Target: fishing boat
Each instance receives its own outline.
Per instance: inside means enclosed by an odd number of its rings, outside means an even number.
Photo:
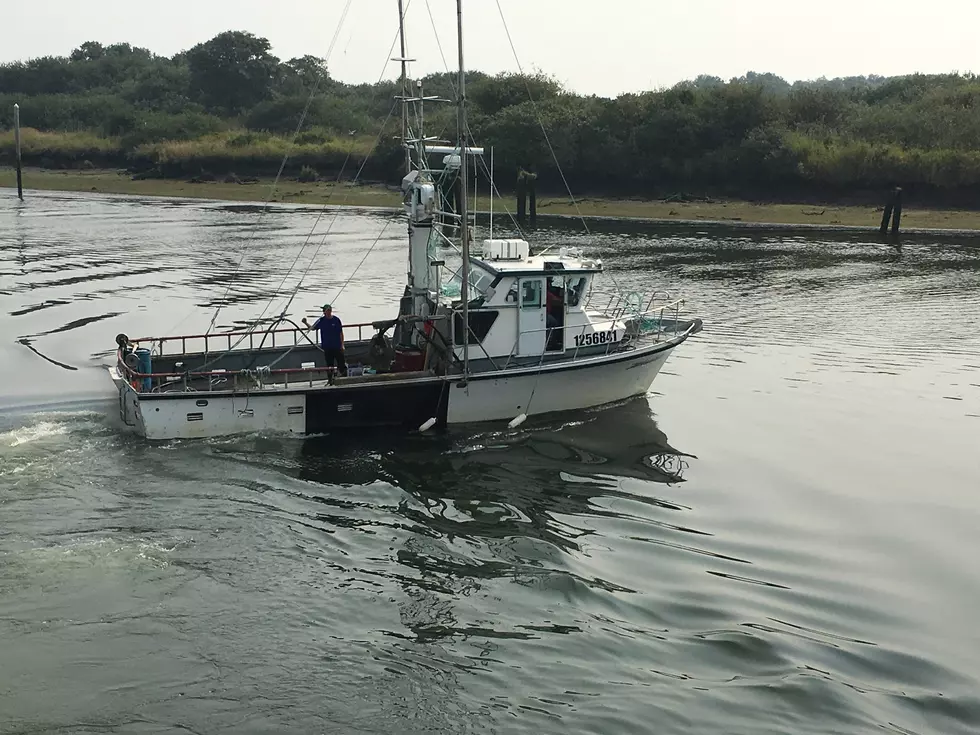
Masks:
[[[534,252],[527,237],[494,238],[492,220],[486,237],[476,238],[476,222],[469,210],[470,166],[485,162],[484,149],[470,145],[466,109],[462,0],[457,0],[459,67],[456,94],[457,140],[449,145],[424,136],[422,106],[431,100],[418,83],[410,90],[406,64],[404,11],[400,0],[402,136],[406,168],[402,188],[407,230],[407,283],[391,319],[344,326],[346,372],[329,367],[320,345],[285,313],[270,324],[235,331],[132,339],[118,334],[115,364],[108,368],[118,390],[120,418],[141,436],[155,440],[213,437],[265,431],[318,435],[358,427],[394,427],[423,431],[450,424],[501,422],[516,428],[531,415],[574,411],[605,405],[647,392],[670,354],[702,327],[701,319],[681,319],[682,301],[664,293],[612,293],[596,284],[605,271],[601,260],[568,246]],[[440,255],[447,247],[459,253],[460,265],[454,271]]]

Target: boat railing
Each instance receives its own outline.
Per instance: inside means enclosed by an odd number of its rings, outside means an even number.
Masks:
[[[604,314],[579,327],[562,326],[520,331],[507,360],[501,369],[508,369],[515,357],[528,357],[517,354],[521,337],[529,334],[546,333],[545,349],[540,356],[542,363],[549,354],[558,355],[568,355],[567,350],[548,351],[547,346],[549,334],[557,329],[563,331],[562,339],[566,340],[570,330],[576,338],[571,361],[605,355],[630,347],[639,339],[651,338],[654,343],[661,341],[670,330],[664,329],[664,321],[668,320],[675,325],[680,324],[680,313],[685,303],[685,299],[674,299],[658,305],[652,296],[646,302],[649,308],[639,311],[626,313],[621,310],[615,310],[612,316]],[[596,344],[585,344],[585,339],[576,339],[590,333],[605,334],[614,329],[624,322],[628,322],[627,331],[623,338],[606,342],[604,350],[598,353],[591,349]],[[591,350],[585,355],[579,355],[584,346]]]
[[[175,372],[161,372],[141,373],[130,368],[120,361],[119,369],[129,384],[139,393],[156,393],[168,387],[180,392],[194,393],[230,390],[236,392],[263,388],[266,384],[281,385],[287,388],[303,384],[311,386],[318,380],[325,380],[330,370],[323,367],[307,367],[275,369],[262,366],[250,369],[234,370],[221,369]]]
[[[228,332],[157,337],[146,337],[129,340],[135,346],[150,345],[156,356],[170,356],[187,354],[227,352],[238,350],[254,350],[260,347],[271,348],[295,347],[305,342],[313,343],[308,336],[309,328],[288,327],[278,329],[252,330],[245,329]],[[343,324],[345,339],[356,329],[358,342],[364,340],[364,330],[374,330],[374,323]],[[180,347],[179,351],[171,348],[178,343]]]
[[[672,306],[675,302],[683,300],[674,299],[668,291],[655,291],[648,293],[636,291],[625,293],[618,291],[614,292],[596,291],[591,294],[586,304],[586,310],[594,310],[615,319],[647,313],[657,310],[663,305]]]
[[[278,368],[262,365],[245,369],[206,369],[143,373],[130,367],[120,358],[117,362],[119,372],[137,392],[157,392],[164,388],[179,386],[178,390],[189,392],[200,392],[202,386],[204,391],[221,390],[230,382],[232,390],[238,391],[251,387],[261,388],[265,384],[286,385],[312,384],[329,377],[329,368],[306,364],[300,367]],[[254,351],[260,346],[271,348],[291,348],[299,346],[304,340],[316,348],[316,343],[305,334],[309,329],[295,327],[260,331],[241,330],[213,334],[142,338],[129,341],[135,348],[142,344],[151,344],[161,350],[155,355],[173,358],[181,355]],[[346,336],[356,330],[358,341],[364,341],[365,333],[370,334],[385,322],[369,322],[342,325]],[[414,320],[436,322],[447,317],[434,315],[426,318],[418,317],[403,318],[407,322]],[[204,349],[195,353],[187,353],[188,341],[193,347],[196,340]],[[182,352],[166,352],[166,346],[178,342]],[[218,344],[212,344],[212,340],[219,340]],[[178,362],[174,367],[181,367],[182,363]],[[264,344],[266,336],[272,337]],[[243,346],[247,337],[248,347]]]

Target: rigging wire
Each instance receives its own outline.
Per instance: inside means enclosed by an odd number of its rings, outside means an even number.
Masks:
[[[256,331],[265,315],[273,304],[282,288],[309,242],[316,227],[315,222],[313,228],[291,264],[275,293],[261,313],[241,335],[238,341],[219,354],[212,360],[206,362],[200,369],[210,365],[238,346],[250,335]],[[265,331],[258,349],[262,348],[268,335],[275,326],[285,320],[286,310],[295,298],[302,285],[302,277],[294,289],[287,305],[271,323]],[[358,180],[363,170],[380,141],[392,116],[395,106],[393,106],[372,147],[362,162],[354,181]],[[345,195],[344,201],[340,205],[320,243],[315,251],[306,272],[308,272],[337,219],[350,196],[349,190]],[[318,215],[317,223],[328,205],[325,201]]]
[[[337,212],[331,222],[318,245],[310,262],[288,301],[280,313],[282,317],[291,305],[319,252],[331,231],[339,216],[339,212]],[[378,146],[397,105],[396,102],[389,111],[369,152],[362,162],[353,180],[354,182],[358,181],[371,155],[376,150]],[[279,287],[270,301],[274,301],[293,268],[298,261],[299,257],[305,249],[313,235],[319,222],[326,210],[328,203],[324,202],[316,219],[304,244]],[[391,60],[391,56],[398,41],[399,35],[397,31],[388,51],[385,63],[379,76],[378,83],[382,81]],[[338,184],[353,152],[353,140],[352,146],[342,167],[341,172],[338,178]],[[348,191],[341,206],[345,205],[350,196],[350,192]],[[412,0],[408,0],[405,7],[405,14],[411,5]],[[268,308],[262,312],[262,317],[267,312]],[[389,226],[386,224],[385,229]]]
[[[384,235],[389,226],[400,217],[400,213],[397,215],[387,220],[384,226],[352,272],[342,285],[333,300],[337,300],[346,288],[351,282]],[[297,294],[298,288],[288,303],[278,321],[283,321],[292,323],[295,328],[300,329],[296,323],[285,316],[285,312]],[[295,345],[268,365],[272,368],[293,351],[299,345]],[[303,277],[307,275],[315,260],[315,256],[311,261]],[[261,349],[262,343],[258,348]],[[307,336],[307,341],[310,341]]]
[[[234,281],[237,277],[243,265],[247,251],[247,245],[255,236],[261,223],[261,219],[267,212],[280,182],[296,138],[300,132],[315,98],[325,74],[321,73],[317,75],[312,89],[301,114],[297,125],[287,145],[286,150],[259,216],[252,228],[251,232],[241,245],[241,253],[235,268],[208,326],[205,334],[210,334],[225,303]],[[328,47],[327,54],[324,61],[329,62],[347,17],[352,6],[354,0],[347,0],[332,39]],[[189,317],[190,312],[169,331],[173,331]]]
[[[270,299],[269,302],[256,319],[257,322],[262,320],[279,295],[307,247],[325,211],[326,203],[319,211],[309,234],[300,248]],[[342,180],[343,174],[351,157],[356,141],[352,140],[351,144],[344,162],[339,172],[337,179],[338,185]],[[330,229],[336,220],[336,215],[324,237],[329,233]],[[319,245],[317,249],[314,253],[314,259],[319,250]]]
[[[325,201],[320,210],[309,234],[270,300],[266,307],[253,324],[253,328],[257,326],[259,321],[263,318],[278,296],[313,236],[317,226],[325,213],[329,203]],[[353,180],[355,182],[359,180],[364,168],[372,155],[377,148],[394,111],[395,105],[393,105],[380,129],[379,133]],[[339,216],[339,211],[335,215],[323,236],[303,277],[309,272],[309,268],[312,264],[326,240]],[[339,184],[353,151],[354,141],[353,141],[338,177]],[[302,277],[287,304],[282,310],[281,315],[285,314],[302,284]],[[390,57],[385,63],[379,76],[378,83],[382,80],[390,62]],[[391,56],[398,39],[397,32],[388,51],[387,57]],[[345,206],[350,196],[349,189],[340,206]],[[411,4],[411,0],[407,0],[406,11]],[[347,7],[348,10],[353,0],[349,0]]]
[[[495,1],[502,21],[507,38],[526,89],[536,117],[550,152],[564,184],[567,192],[587,233],[591,235],[588,225],[581,211],[560,165],[549,137],[540,115],[538,113],[537,104],[533,96],[521,63],[499,0]]]
[[[297,294],[313,265],[320,250],[325,243],[327,238],[331,231],[339,216],[339,211],[335,215],[323,236],[298,283],[286,305],[283,307],[282,314],[285,315],[286,311],[290,308]],[[384,133],[397,105],[393,105],[386,119],[372,148],[376,147]],[[383,233],[391,223],[390,219],[385,225],[378,237],[369,249],[354,272],[355,274],[363,263],[367,256],[371,252]],[[359,179],[367,162],[367,158],[365,158],[355,177],[355,182]],[[345,288],[347,284],[345,284],[334,298],[335,301]],[[315,230],[316,222],[311,230],[310,237]],[[317,223],[320,219],[318,215]],[[399,216],[402,214],[399,211]],[[350,279],[346,282],[349,283]],[[347,196],[349,197],[349,191]]]
[[[478,165],[489,180],[491,188],[490,197],[497,196],[501,201],[501,205],[511,221],[514,227],[521,236],[526,238],[526,234],[514,215],[506,204],[496,184],[491,170],[483,157],[475,157]],[[428,14],[438,50],[449,77],[449,83],[457,102],[459,95],[458,88],[452,77],[452,71],[449,67],[434,18],[429,0],[425,0]],[[470,125],[467,120],[466,131],[471,140],[475,139]]]
[[[199,369],[203,370],[240,345],[245,339],[256,331],[265,315],[271,307],[309,242],[319,222],[328,206],[326,200],[322,206],[307,238],[277,289],[263,311],[242,334],[237,342],[211,360],[207,360]],[[306,270],[294,290],[287,304],[276,319],[275,318],[266,330],[259,348],[263,346],[268,335],[275,326],[285,320],[287,310],[292,303],[301,287],[303,280],[310,269],[339,215],[339,208],[316,250]],[[358,181],[365,167],[380,143],[389,122],[397,106],[397,102],[391,108],[372,146],[363,160],[352,182]],[[378,84],[382,81],[390,62],[389,57],[379,75]],[[399,37],[397,31],[388,52],[388,57],[392,54]],[[352,145],[341,171],[341,177],[353,150],[353,140]],[[339,207],[345,206],[350,196],[349,189]],[[411,5],[412,0],[407,0],[406,11]],[[347,7],[348,10],[353,0],[349,0]]]
[[[555,165],[562,179],[569,197],[584,228],[587,235],[591,236],[591,231],[567,180],[559,162],[538,109],[525,74],[499,0],[495,0],[502,23],[517,66],[522,78],[537,121],[541,129]],[[621,290],[620,286],[612,272],[604,269],[603,273],[608,276],[617,290]]]

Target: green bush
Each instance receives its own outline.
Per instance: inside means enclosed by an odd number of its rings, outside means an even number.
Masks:
[[[667,89],[604,98],[576,95],[547,75],[486,74],[469,73],[470,125],[477,143],[494,150],[497,179],[511,183],[521,168],[539,174],[539,190],[564,190],[566,179],[577,193],[640,195],[692,190],[761,193],[776,199],[803,191],[836,193],[901,184],[946,194],[980,187],[980,78],[967,74],[913,75],[893,78],[859,77],[791,83],[769,74],[751,72],[729,82],[705,75]],[[304,57],[281,62],[271,55],[267,40],[232,31],[168,59],[126,44],[84,43],[68,55],[0,65],[0,129],[10,129],[13,103],[21,104],[27,160],[57,166],[130,164],[142,172],[190,178],[207,170],[221,176],[274,174],[286,157],[289,176],[351,176],[365,163],[363,177],[396,181],[402,176],[403,154],[399,141],[399,83],[345,84],[329,78],[323,59]],[[457,133],[454,105],[433,102],[425,107],[426,134],[452,141]],[[421,79],[424,93],[454,100],[456,77],[448,72]],[[10,135],[1,135],[0,158],[10,160]]]

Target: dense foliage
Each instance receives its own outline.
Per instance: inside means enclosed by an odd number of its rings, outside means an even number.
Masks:
[[[472,134],[483,145],[494,146],[499,180],[505,185],[521,168],[536,171],[545,188],[563,189],[554,157],[575,191],[639,196],[679,191],[716,192],[748,196],[844,195],[897,184],[947,198],[980,190],[980,79],[971,75],[916,75],[896,78],[858,77],[790,84],[771,74],[750,74],[730,81],[704,76],[669,89],[605,98],[576,95],[545,76],[485,75],[474,71],[468,76]],[[283,62],[271,55],[269,41],[243,32],[226,32],[170,59],[126,44],[85,43],[66,57],[48,57],[0,66],[0,129],[11,127],[13,102],[21,103],[27,159],[53,166],[125,164],[160,175],[189,176],[202,172],[274,173],[293,135],[297,134],[291,171],[318,170],[321,175],[335,175],[352,157],[351,173],[365,159],[381,132],[381,146],[364,172],[370,177],[398,180],[396,84],[350,85],[331,79],[321,59],[307,56]],[[427,105],[428,134],[455,136],[454,111],[447,105]],[[443,73],[423,79],[426,93],[454,97],[452,76]],[[1,154],[9,159],[9,133],[0,133]]]

